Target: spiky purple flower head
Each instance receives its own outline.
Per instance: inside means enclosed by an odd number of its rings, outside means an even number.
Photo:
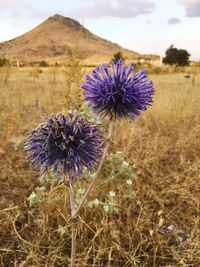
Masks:
[[[111,69],[105,64],[96,68],[93,72],[91,76],[87,75],[86,78],[87,81],[82,85],[82,88],[85,89],[84,96],[89,105],[95,113],[99,114],[103,117],[108,116],[115,119],[128,118],[134,119],[139,116],[141,112],[146,110],[153,100],[154,92],[152,81],[147,81],[147,76],[144,70],[134,73],[133,74],[134,66],[132,63],[129,68],[128,66],[123,66],[123,61],[119,60],[117,63],[111,62]]]
[[[98,161],[102,156],[104,145],[104,139],[99,129],[93,124],[81,116],[73,117],[72,113],[67,116],[59,112],[58,114],[45,118],[43,122],[36,128],[32,130],[26,141],[25,149],[28,153],[28,157],[34,167],[45,172],[49,169],[51,169],[60,176],[65,176],[68,172],[70,181],[73,181],[76,176],[81,174],[84,167],[92,171],[94,170]]]

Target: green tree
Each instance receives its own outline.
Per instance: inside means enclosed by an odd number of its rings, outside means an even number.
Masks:
[[[49,65],[46,61],[42,60],[44,61],[40,61],[39,64],[40,67],[48,67]]]
[[[2,67],[8,65],[9,61],[8,60],[4,58],[0,58],[0,67]]]
[[[125,60],[121,52],[118,52],[114,54],[112,59],[115,63],[121,59],[124,61]]]
[[[178,49],[171,45],[166,51],[166,55],[163,59],[163,63],[171,65],[186,66],[190,65],[189,64],[189,60],[190,54],[186,51],[188,50],[182,49]]]

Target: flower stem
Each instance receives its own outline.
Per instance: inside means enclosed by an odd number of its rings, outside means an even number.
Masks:
[[[93,188],[101,170],[107,154],[109,146],[110,146],[110,141],[112,134],[114,126],[114,121],[112,120],[110,120],[109,124],[109,128],[107,140],[105,148],[100,162],[97,170],[93,178],[91,183],[88,188],[86,192],[78,206],[77,209],[75,209],[72,215],[72,218],[78,217],[77,216],[83,206],[84,203],[88,195],[91,191]]]
[[[70,203],[71,211],[72,221],[72,225],[71,232],[72,230],[71,239],[71,267],[75,267],[76,248],[76,233],[77,233],[73,219],[73,216],[75,209],[74,201],[75,203],[74,191],[73,182],[71,183],[70,181]]]

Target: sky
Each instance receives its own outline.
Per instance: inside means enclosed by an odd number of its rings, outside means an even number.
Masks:
[[[196,60],[200,60],[200,0],[55,0],[0,0],[0,42],[12,39],[28,31],[36,26],[52,15],[58,14],[76,19],[89,30],[99,36],[134,51],[145,54],[155,54],[164,56],[166,50],[171,44],[180,49],[186,49],[191,55],[191,59]]]

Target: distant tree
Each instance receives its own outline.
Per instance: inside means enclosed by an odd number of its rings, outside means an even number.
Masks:
[[[121,59],[124,61],[125,59],[122,54],[121,52],[118,52],[114,54],[112,59],[115,63]]]
[[[50,65],[45,61],[40,61],[39,64],[40,67],[48,67]]]
[[[0,58],[0,67],[2,67],[8,65],[9,62],[8,59],[4,58]]]
[[[189,64],[189,60],[190,54],[186,51],[188,50],[180,49],[179,48],[178,61],[179,66],[188,66]]]
[[[186,51],[188,50],[182,49],[178,49],[171,45],[166,51],[166,55],[163,59],[163,63],[171,65],[186,66],[190,65],[189,64],[189,60],[190,54]]]

